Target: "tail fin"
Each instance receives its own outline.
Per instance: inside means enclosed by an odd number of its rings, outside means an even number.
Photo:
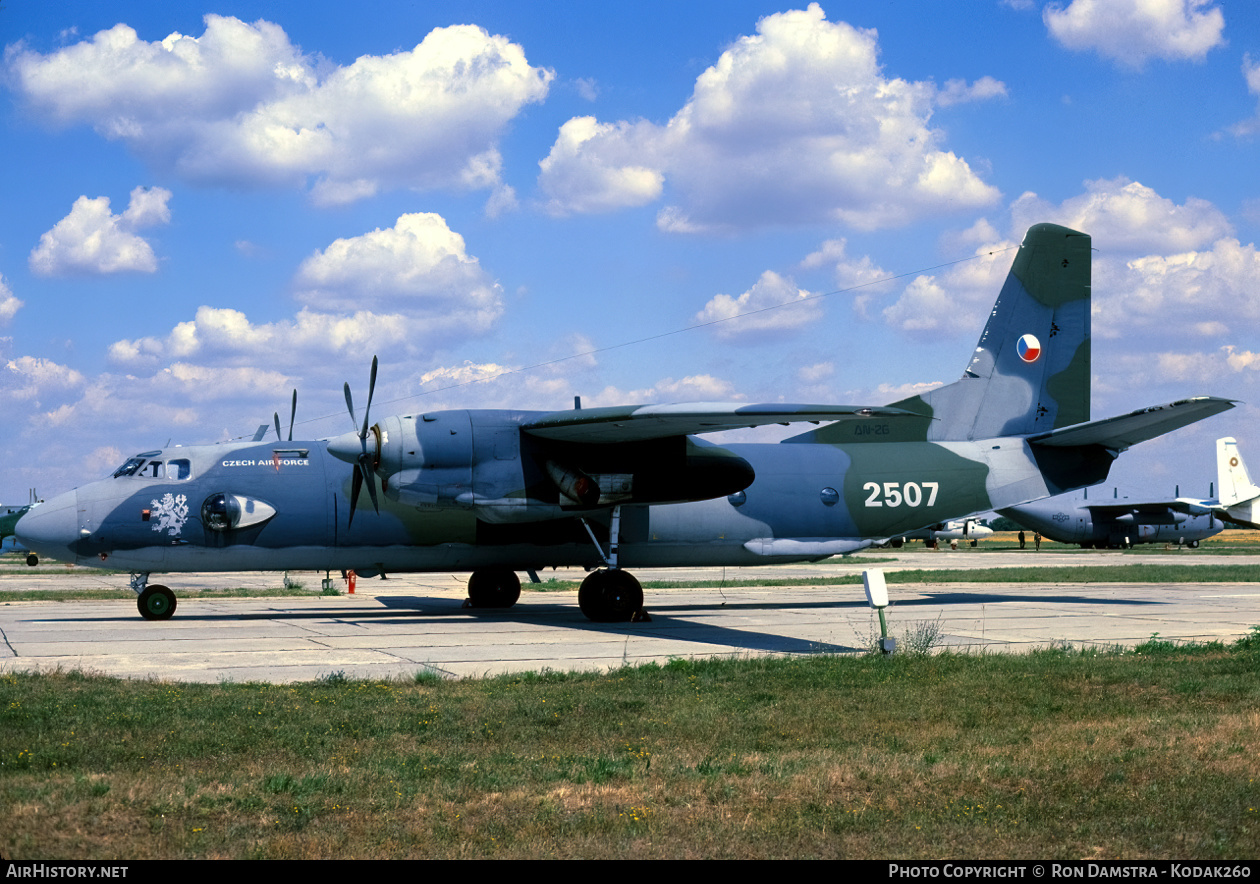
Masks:
[[[1088,235],[1053,224],[1037,224],[1028,230],[968,366],[961,380],[893,405],[936,418],[927,423],[926,438],[931,441],[968,440],[1040,433],[1090,420],[1091,239]]]
[[[1235,439],[1231,437],[1217,439],[1217,464],[1220,505],[1225,508],[1226,515],[1234,521],[1254,525],[1260,517],[1260,507],[1254,506],[1260,495],[1260,489],[1251,480]]]

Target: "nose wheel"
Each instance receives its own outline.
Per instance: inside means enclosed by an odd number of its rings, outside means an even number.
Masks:
[[[165,586],[159,585],[149,585],[138,596],[137,604],[139,612],[145,620],[167,620],[172,616],[176,608],[176,598],[173,592]]]

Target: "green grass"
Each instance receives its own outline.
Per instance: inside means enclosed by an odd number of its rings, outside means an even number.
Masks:
[[[594,674],[540,673],[466,681],[361,682],[334,672],[308,685],[193,684],[114,680],[73,672],[0,674],[0,854],[8,858],[369,857],[802,858],[1248,858],[1260,850],[1260,678],[1260,628],[1233,645],[1182,646],[1153,638],[1130,652],[1052,650],[1023,655],[959,655],[682,661]]]

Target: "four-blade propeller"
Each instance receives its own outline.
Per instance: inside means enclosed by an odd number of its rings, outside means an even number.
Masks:
[[[352,461],[355,466],[353,475],[351,499],[348,527],[352,524],[360,492],[365,482],[375,511],[379,514],[379,503],[374,480],[374,471],[379,462],[380,444],[379,431],[370,425],[370,409],[377,377],[378,359],[374,356],[372,362],[369,384],[369,391],[361,430],[358,426],[350,386],[347,381],[343,387],[348,410],[357,435],[358,449]],[[369,431],[374,437],[374,443],[370,449],[368,443]],[[334,451],[330,443],[330,451],[336,456],[341,456],[340,452]]]

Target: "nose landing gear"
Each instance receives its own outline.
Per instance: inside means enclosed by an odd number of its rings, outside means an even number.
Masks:
[[[137,603],[138,611],[144,619],[152,621],[170,619],[176,608],[176,597],[168,587],[161,585],[147,585],[148,572],[132,572],[131,577],[131,587],[138,595]]]
[[[174,594],[168,587],[161,585],[153,585],[148,587],[138,596],[137,603],[139,613],[147,620],[169,620],[176,608],[176,598]]]

